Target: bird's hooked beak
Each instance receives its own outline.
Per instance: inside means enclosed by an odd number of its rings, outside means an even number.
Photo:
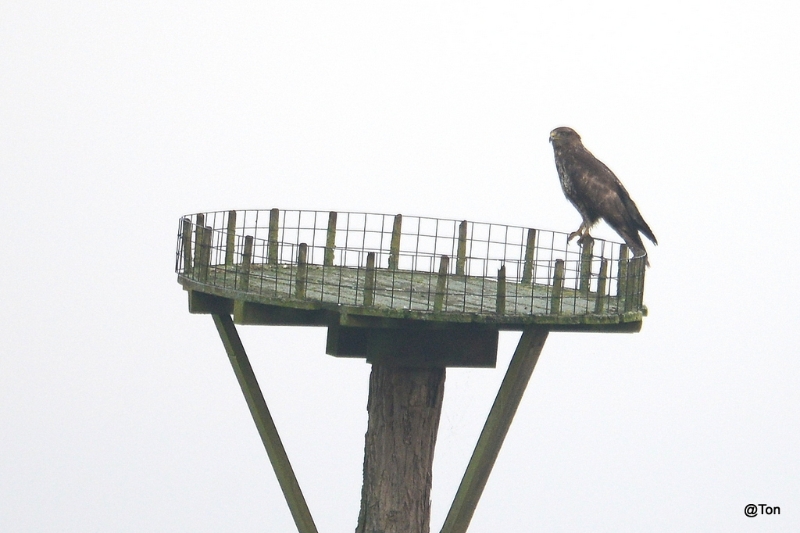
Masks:
[[[549,142],[551,142],[552,143],[556,137],[556,132],[554,131],[550,133],[549,138]]]

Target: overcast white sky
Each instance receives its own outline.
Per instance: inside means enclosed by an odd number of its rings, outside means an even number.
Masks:
[[[464,219],[573,231],[581,219],[560,191],[547,134],[555,126],[570,125],[625,184],[661,243],[651,251],[645,299],[651,314],[636,335],[551,334],[472,523],[471,532],[800,531],[800,397],[798,239],[800,192],[800,5],[795,1],[493,2],[406,3],[344,2],[0,2],[0,243],[0,530],[11,532],[289,532],[294,526],[210,316],[191,315],[173,272],[177,220],[186,213],[237,208],[351,210]],[[369,366],[359,360],[339,360],[324,354],[324,328],[239,328],[320,532],[353,531],[358,513]],[[519,335],[501,334],[498,369],[449,370],[434,473],[432,531],[439,530]],[[781,516],[744,517],[748,503],[781,506]],[[602,225],[595,235],[617,239]]]

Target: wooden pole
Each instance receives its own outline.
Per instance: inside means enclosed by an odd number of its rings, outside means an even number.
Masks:
[[[628,277],[628,259],[629,251],[627,245],[621,245],[618,263],[617,278],[617,292],[618,310],[624,310],[626,304],[626,300]]]
[[[193,272],[194,278],[201,282],[207,282],[210,265],[211,251],[212,229],[210,226],[200,226],[196,228],[196,240],[195,245],[194,268]]]
[[[444,391],[445,367],[411,368],[380,364],[373,364],[370,378],[368,406],[368,428],[366,434],[361,507],[356,533],[430,533],[430,493],[432,482],[432,464]]]
[[[230,316],[214,314],[213,318],[248,406],[250,410],[296,525],[299,533],[317,533],[317,530],[271,416],[243,346]]]
[[[437,279],[436,291],[434,297],[434,301],[433,312],[441,312],[444,308],[447,285],[447,277],[449,266],[449,256],[445,255],[441,255],[440,264]]]
[[[465,275],[466,255],[467,236],[468,222],[464,219],[459,226],[457,252],[456,275]]]
[[[278,240],[279,230],[279,211],[276,207],[270,210],[268,237],[268,264],[277,266],[278,262],[279,244]]]
[[[402,214],[397,214],[394,219],[391,239],[390,244],[390,254],[388,260],[388,270],[397,270],[399,267],[399,256],[402,227]]]
[[[337,216],[337,212],[331,211],[329,214],[326,238],[326,243],[323,266],[332,266],[334,262]]]
[[[308,270],[307,259],[307,243],[301,243],[298,247],[296,272],[295,287],[295,298],[300,299],[304,299],[306,296],[306,291]]]
[[[228,211],[228,215],[226,240],[225,257],[225,265],[228,266],[233,265],[234,261],[235,245],[235,236],[237,212],[234,210]]]
[[[498,272],[497,288],[496,309],[496,314],[505,314],[506,302],[506,272],[505,265],[502,265]]]
[[[253,240],[252,236],[249,235],[245,237],[245,242],[241,265],[240,266],[237,286],[238,290],[245,291],[249,290],[249,279],[252,260]]]
[[[579,292],[583,297],[587,298],[590,290],[591,270],[593,251],[593,239],[584,239],[582,243],[580,262]]]
[[[606,258],[602,258],[601,262],[596,295],[595,309],[594,310],[595,314],[602,314],[605,308],[607,278],[608,264]]]
[[[643,304],[643,298],[644,286],[645,274],[648,262],[647,257],[648,256],[644,256],[639,259],[639,273],[637,279],[638,280],[637,287],[637,308],[641,311]]]
[[[532,229],[528,229],[525,253],[525,257],[522,277],[521,280],[521,284],[530,283],[532,280],[532,276],[534,260],[536,235],[536,230]]]
[[[550,314],[558,315],[561,311],[561,305],[564,280],[564,261],[558,258],[555,263],[555,269],[552,286]]]
[[[183,267],[183,274],[186,276],[192,276],[192,235],[191,237],[192,230],[192,225],[191,220],[187,218],[183,218],[182,223],[182,229],[181,233],[182,241]]]
[[[367,255],[367,261],[365,273],[364,294],[364,306],[369,307],[374,304],[374,298],[376,277],[375,264],[375,253],[370,251]]]
[[[469,463],[452,505],[445,520],[441,533],[462,533],[466,532],[500,450],[548,335],[548,330],[534,327],[529,327],[524,330]]]

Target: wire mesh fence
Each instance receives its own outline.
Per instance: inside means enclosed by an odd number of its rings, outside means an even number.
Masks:
[[[180,218],[175,267],[180,278],[234,297],[285,305],[313,302],[328,304],[438,313],[517,315],[615,315],[641,310],[646,257],[629,257],[627,246],[599,239],[582,244],[568,243],[566,233],[495,224],[409,216],[364,213],[281,210],[210,211]]]

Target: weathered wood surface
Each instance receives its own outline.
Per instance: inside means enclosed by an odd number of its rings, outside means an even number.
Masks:
[[[276,300],[294,300],[298,274],[305,279],[305,302],[315,301],[354,306],[369,305],[376,309],[389,309],[415,311],[435,311],[443,313],[497,314],[498,280],[489,278],[397,270],[355,268],[306,264],[299,271],[297,265],[275,265],[253,264],[248,267],[237,266],[213,265],[208,267],[207,282],[219,289],[248,293],[249,300],[272,303]],[[563,287],[557,282],[554,295],[553,286],[514,282],[506,279],[504,316],[544,315],[556,313],[566,316],[592,314],[596,311],[597,294]],[[614,315],[620,312],[617,306],[617,297],[609,297],[607,304],[602,308],[603,314]],[[365,304],[365,287],[372,295],[372,301]],[[560,300],[560,310],[553,310],[552,303]],[[246,276],[247,289],[241,285]],[[563,274],[560,268],[558,277],[562,279]]]

